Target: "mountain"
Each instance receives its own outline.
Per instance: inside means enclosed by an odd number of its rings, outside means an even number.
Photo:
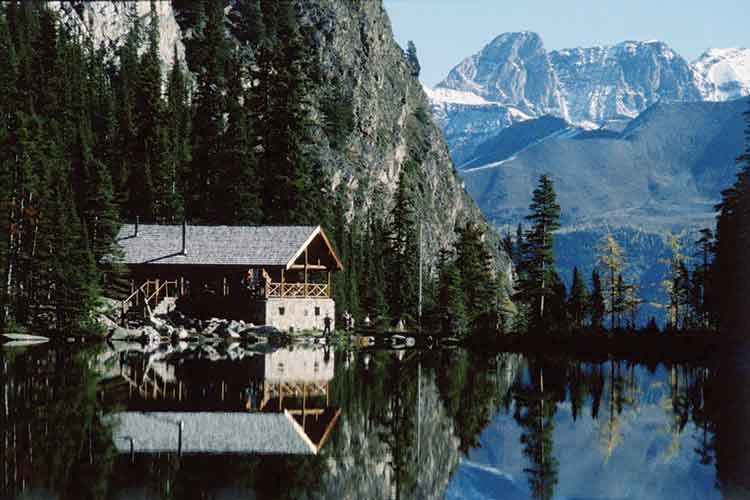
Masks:
[[[475,167],[489,167],[497,161],[504,161],[527,148],[555,134],[560,134],[570,129],[569,124],[563,119],[547,115],[539,118],[521,121],[500,131],[500,133],[481,143],[476,147],[472,158],[459,166],[460,170]]]
[[[420,83],[413,75],[402,50],[394,39],[387,14],[380,0],[352,2],[340,0],[301,1],[296,10],[301,31],[314,54],[315,68],[309,71],[315,78],[309,97],[313,115],[319,123],[335,114],[338,121],[335,132],[322,127],[315,136],[314,155],[328,170],[332,178],[331,190],[344,195],[347,211],[383,215],[389,209],[401,171],[408,162],[416,162],[419,182],[416,191],[419,215],[425,224],[426,251],[431,257],[452,241],[456,224],[468,219],[484,224],[482,215],[461,186],[440,130],[429,118],[429,101]],[[80,33],[91,37],[95,46],[102,46],[116,62],[116,49],[123,44],[133,18],[148,23],[149,3],[117,3],[101,2],[56,2],[63,22],[78,29]],[[174,45],[184,58],[193,78],[203,70],[199,54],[189,48],[202,31],[200,4],[175,0],[171,2],[156,2],[160,28],[160,53],[163,63],[171,60]],[[225,0],[225,31],[231,41],[230,50],[245,51],[251,60],[255,47],[244,40],[242,31],[247,22],[244,2]]]
[[[742,48],[732,48],[728,49],[710,49],[691,65],[696,79],[696,84],[705,100],[716,101],[728,100],[750,95],[750,49]]]
[[[692,217],[710,219],[721,190],[731,184],[736,170],[734,159],[742,148],[742,113],[748,108],[746,99],[719,103],[708,102],[656,104],[630,123],[622,132],[609,134],[568,126],[561,135],[562,127],[542,131],[550,133],[540,139],[532,134],[533,143],[518,152],[516,142],[536,120],[514,125],[481,146],[483,164],[461,170],[467,187],[489,220],[498,225],[518,223],[517,210],[525,211],[539,175],[548,172],[552,174],[566,225],[598,222],[638,224],[650,227],[669,228],[673,221],[681,223]]]
[[[466,186],[488,219],[496,226],[510,228],[523,221],[539,176],[543,173],[551,174],[562,210],[563,227],[555,240],[560,272],[568,280],[575,265],[589,275],[595,261],[597,242],[609,231],[626,251],[627,277],[643,284],[642,296],[653,302],[660,300],[660,278],[665,268],[659,261],[668,255],[665,239],[666,232],[683,233],[683,244],[691,245],[698,228],[714,226],[714,206],[719,200],[721,191],[733,183],[737,169],[735,158],[743,148],[743,114],[748,109],[748,99],[723,102],[662,103],[653,105],[633,120],[620,132],[582,129],[548,117],[515,124],[479,146],[477,160],[461,170]],[[689,256],[693,252],[685,247],[684,253]]]
[[[452,157],[456,165],[460,165],[466,161],[478,145],[495,135],[497,131],[522,121],[532,118],[516,107],[488,101],[473,93],[442,88],[430,89],[426,86],[424,89],[431,102],[433,119],[439,126],[450,149]]]
[[[569,49],[550,52],[549,56],[553,70],[560,82],[560,92],[565,100],[570,122],[596,128],[611,121],[619,121],[632,119],[653,103],[660,101],[695,101],[701,99],[701,94],[695,84],[690,66],[684,59],[662,42],[643,42],[627,41],[611,46]]]
[[[526,119],[550,115],[560,117],[579,127],[590,129],[603,128],[620,131],[636,116],[657,102],[723,101],[750,94],[750,51],[746,49],[711,49],[692,65],[666,44],[659,41],[626,41],[614,45],[546,51],[540,36],[531,32],[502,33],[477,53],[463,60],[428,94],[432,101],[434,117],[443,130],[456,165],[461,165],[472,159],[477,146],[502,129]]]
[[[556,77],[549,58],[540,36],[530,32],[502,34],[489,43],[478,53],[466,59],[453,69],[437,87],[475,93],[489,101],[517,107],[528,114],[553,114],[565,116],[565,106],[560,94]]]

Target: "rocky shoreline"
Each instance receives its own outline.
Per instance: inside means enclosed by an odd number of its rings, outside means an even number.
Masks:
[[[106,340],[111,341],[140,342],[153,345],[182,342],[191,343],[197,342],[201,343],[223,341],[241,344],[271,344],[275,346],[286,345],[292,341],[292,337],[286,333],[272,326],[264,325],[256,325],[242,321],[214,318],[205,320],[189,317],[177,311],[172,311],[165,314],[152,315],[139,322],[130,322],[124,326],[117,323],[114,319],[103,315],[99,317],[99,322],[106,330]]]

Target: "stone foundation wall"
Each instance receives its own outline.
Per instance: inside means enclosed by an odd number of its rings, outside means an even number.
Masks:
[[[331,330],[335,328],[335,301],[329,298],[268,298],[261,306],[264,317],[263,323],[277,328],[283,331],[318,330],[322,331],[324,327],[324,319],[327,315],[331,320]]]

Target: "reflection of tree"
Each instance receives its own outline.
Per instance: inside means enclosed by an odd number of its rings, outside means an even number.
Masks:
[[[459,450],[466,455],[470,449],[479,446],[479,434],[489,423],[492,416],[498,409],[504,393],[499,387],[496,372],[490,369],[492,363],[497,363],[495,359],[483,358],[467,352],[446,352],[441,360],[442,367],[438,372],[438,385],[448,413],[454,419],[454,429],[459,440]]]
[[[605,461],[609,459],[621,441],[622,437],[621,420],[624,407],[631,407],[636,402],[630,397],[634,390],[632,389],[633,379],[628,380],[621,374],[621,363],[616,361],[610,361],[608,405],[608,414],[607,421],[601,425],[599,429],[600,437],[600,443]]]
[[[707,377],[704,396],[706,417],[711,420],[711,424],[715,429],[715,457],[718,481],[725,499],[750,499],[750,429],[747,424],[750,420],[750,366],[747,361],[750,345],[744,344],[730,354],[725,355],[721,362]]]
[[[398,357],[394,356],[387,361],[387,375],[385,385],[388,404],[385,412],[381,413],[378,417],[383,428],[380,435],[381,439],[387,446],[390,451],[391,460],[390,464],[395,478],[392,484],[394,491],[393,498],[401,498],[402,492],[410,490],[416,479],[416,471],[409,466],[416,459],[416,451],[414,445],[415,402],[416,396],[414,378],[406,375],[408,368]]]
[[[98,376],[92,367],[96,352],[90,350],[75,352],[60,348],[56,350],[38,349],[16,354],[1,349],[3,405],[0,411],[0,431],[2,443],[8,443],[0,457],[2,480],[2,496],[14,496],[24,487],[42,487],[58,493],[65,499],[104,498],[106,494],[106,481],[113,459],[113,451],[110,444],[110,429],[100,421],[96,391]]]
[[[713,438],[714,427],[710,419],[710,416],[706,408],[705,390],[708,379],[708,369],[700,367],[693,370],[694,374],[692,378],[692,382],[688,388],[688,397],[694,423],[699,430],[699,436],[696,437],[699,446],[693,450],[698,454],[701,465],[708,465],[712,463],[714,450],[714,436]]]
[[[530,384],[517,386],[514,390],[515,407],[514,418],[522,428],[521,442],[524,454],[530,462],[530,466],[524,469],[528,476],[528,481],[532,497],[536,499],[549,499],[553,497],[558,478],[558,462],[553,455],[553,443],[554,417],[556,410],[556,402],[552,395],[554,391],[545,392],[544,367],[535,368],[532,363],[530,370],[533,376]]]

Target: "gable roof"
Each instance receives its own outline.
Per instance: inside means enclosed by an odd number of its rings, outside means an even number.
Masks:
[[[320,226],[212,226],[186,225],[186,255],[181,255],[182,243],[182,225],[159,225],[139,224],[137,237],[134,224],[126,224],[121,228],[116,241],[122,250],[124,264],[212,265],[253,266],[281,266],[289,268],[309,244],[320,234],[340,270],[341,264]]]
[[[132,451],[138,453],[152,453],[175,452],[179,449],[184,453],[198,453],[221,454],[233,453],[250,454],[280,454],[313,455],[318,453],[320,447],[313,443],[301,427],[289,413],[199,412],[126,412],[113,414],[114,424],[113,441],[118,452],[125,453]],[[182,422],[182,443],[180,444],[180,422]]]

